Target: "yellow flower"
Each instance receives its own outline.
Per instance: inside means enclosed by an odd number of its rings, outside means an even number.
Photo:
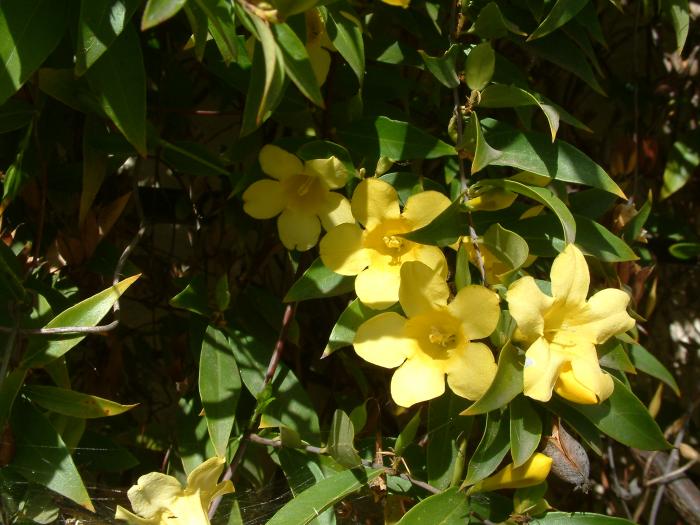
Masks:
[[[469,399],[477,399],[485,392],[495,375],[496,367],[493,355],[487,346],[473,341],[489,336],[496,327],[500,315],[498,295],[483,286],[472,285],[461,289],[448,305],[449,289],[442,275],[419,261],[406,262],[401,269],[400,304],[408,318],[393,312],[381,313],[364,322],[358,329],[353,343],[356,353],[368,362],[387,368],[397,368],[391,380],[391,396],[398,405],[405,407],[440,396],[445,390],[445,375],[452,392]]]
[[[276,146],[266,145],[260,150],[259,161],[263,172],[276,180],[264,179],[254,183],[243,193],[244,211],[253,217],[259,219],[267,219],[279,215],[277,222],[280,239],[287,249],[305,251],[316,245],[322,226],[327,230],[345,222],[354,222],[349,201],[339,193],[329,191],[344,186],[348,177],[347,171],[337,158],[317,159],[310,160],[303,163],[299,158]]]
[[[389,5],[403,7],[404,9],[409,7],[410,5],[410,1],[412,0],[380,0],[383,2]]]
[[[401,213],[397,192],[391,185],[378,179],[365,179],[356,188],[352,198],[352,214],[365,229],[355,224],[342,224],[329,231],[320,242],[320,255],[325,266],[337,273],[344,275],[356,275],[355,288],[358,298],[369,307],[382,310],[398,301],[401,265],[408,261],[421,261],[437,272],[444,279],[447,275],[447,265],[443,252],[437,247],[418,244],[404,239],[400,235],[425,226],[450,205],[449,199],[437,191],[425,191],[409,197]]]
[[[210,525],[207,513],[211,500],[221,495],[233,492],[233,484],[228,480],[217,483],[225,464],[224,457],[215,457],[207,460],[192,471],[187,478],[187,486],[183,489],[177,478],[157,472],[153,472],[140,477],[135,485],[128,490],[127,494],[135,514],[117,505],[115,518],[126,521],[131,525]]]
[[[586,302],[590,281],[589,270],[582,252],[570,243],[563,252],[555,258],[551,271],[551,297],[541,292],[532,277],[523,277],[511,285],[507,293],[509,309],[518,326],[517,338],[524,340],[529,346],[526,352],[524,375],[524,394],[539,401],[549,401],[553,390],[562,397],[581,404],[592,404],[603,401],[612,393],[614,385],[610,376],[601,370],[598,360],[595,345],[603,343],[611,337],[631,329],[635,321],[625,312],[630,298],[625,292],[617,289],[606,289],[598,292]]]
[[[329,72],[331,61],[330,51],[336,51],[326,31],[324,22],[321,17],[318,9],[313,9],[305,12],[306,26],[306,48],[312,68],[319,86],[322,86],[325,82]]]
[[[544,454],[540,453],[535,453],[530,459],[520,466],[516,467],[511,463],[493,475],[477,483],[470,488],[468,493],[483,492],[492,491],[502,489],[515,489],[533,486],[542,483],[548,475],[551,469],[552,459]]]

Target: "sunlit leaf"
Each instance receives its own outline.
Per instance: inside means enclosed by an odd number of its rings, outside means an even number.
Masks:
[[[43,408],[55,413],[78,418],[97,418],[120,415],[138,405],[125,405],[96,396],[86,394],[63,388],[39,385],[24,386],[23,392],[32,401]]]

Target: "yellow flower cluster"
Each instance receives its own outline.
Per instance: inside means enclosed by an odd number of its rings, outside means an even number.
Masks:
[[[351,201],[332,190],[344,187],[349,175],[340,160],[333,158],[303,161],[276,146],[265,146],[258,157],[263,171],[275,180],[256,181],[243,195],[245,211],[257,219],[278,216],[279,235],[285,247],[308,250],[318,242],[321,225],[328,231],[318,246],[324,266],[339,274],[355,277],[355,292],[362,303],[379,311],[399,303],[404,315],[392,311],[379,313],[358,326],[353,345],[358,356],[377,366],[395,369],[391,382],[391,396],[398,405],[407,407],[442,395],[446,384],[456,394],[475,401],[490,387],[497,367],[491,349],[481,341],[495,331],[501,314],[499,294],[482,285],[469,285],[452,296],[447,281],[447,261],[441,249],[407,240],[404,235],[427,225],[451,204],[449,198],[436,191],[422,191],[409,197],[402,209],[397,191],[387,182],[374,178],[363,179],[354,190]],[[614,385],[611,377],[600,368],[595,346],[634,327],[634,320],[627,314],[628,294],[616,289],[602,290],[587,300],[590,278],[584,254],[571,243],[554,261],[551,270],[551,295],[544,294],[531,276],[522,277],[509,286],[505,296],[509,311],[518,326],[513,338],[525,347],[524,395],[546,403],[554,392],[575,403],[599,403],[611,395]],[[481,254],[489,273],[503,274],[508,270],[485,249]]]

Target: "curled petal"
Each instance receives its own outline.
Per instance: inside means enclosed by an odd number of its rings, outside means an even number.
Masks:
[[[277,181],[267,179],[255,182],[245,190],[242,197],[244,202],[243,207],[245,212],[249,215],[257,219],[264,219],[271,218],[279,214],[286,207],[287,201],[287,197],[281,184]]]
[[[290,250],[306,251],[316,245],[321,231],[320,222],[316,215],[294,210],[287,209],[282,212],[277,221],[280,238],[285,247]]]
[[[451,314],[462,321],[462,328],[466,337],[471,340],[479,339],[487,337],[494,331],[500,317],[499,298],[495,292],[479,285],[470,285],[461,289],[451,303],[447,307]]]
[[[353,223],[355,222],[351,209],[350,203],[345,197],[338,193],[334,192],[328,192],[318,213],[320,219],[323,227],[327,232],[335,226],[346,223]]]
[[[421,262],[411,261],[403,264],[400,271],[401,283],[399,290],[399,300],[404,311],[409,317],[413,317],[447,304],[449,289],[444,279],[435,271]]]
[[[300,159],[294,155],[276,146],[268,144],[261,149],[259,155],[259,162],[264,173],[280,181],[285,179],[293,175],[303,173],[304,167]]]
[[[511,463],[493,475],[479,482],[469,489],[469,493],[490,491],[502,489],[514,489],[528,487],[540,484],[546,479],[550,471],[552,463],[552,459],[544,454],[540,453],[536,453],[520,467],[516,467]]]
[[[436,191],[424,191],[408,197],[402,216],[408,220],[412,230],[416,230],[428,224],[448,207],[450,206],[451,202],[445,195]]]
[[[450,388],[454,393],[471,400],[479,399],[486,391],[491,384],[496,372],[496,363],[493,355],[487,346],[481,343],[469,343],[456,348],[446,364],[447,381]]]
[[[115,516],[115,520],[121,520],[125,521],[130,525],[158,525],[160,522],[160,516],[157,514],[151,518],[147,519],[139,516],[118,505],[116,509]]]
[[[398,219],[400,215],[399,201],[397,192],[391,185],[381,180],[375,179],[366,179],[359,183],[354,192],[352,198],[352,211],[355,218],[368,229],[371,230],[384,221],[392,219]]]
[[[563,366],[555,385],[554,391],[560,396],[570,401],[580,404],[595,404],[599,402],[595,392],[585,386],[577,380],[574,374],[570,363],[565,363]]]
[[[601,370],[595,349],[592,345],[587,352],[579,352],[576,357],[571,360],[571,367],[575,380],[585,387],[593,392],[597,398],[597,402],[601,402],[609,397],[612,393],[614,388],[614,384],[610,375]]]
[[[320,241],[320,256],[325,266],[337,273],[344,275],[357,275],[370,264],[370,252],[362,246],[362,230],[355,224],[346,223],[337,226],[329,230],[327,234]]]
[[[357,275],[355,282],[355,290],[357,295],[361,302],[373,309],[384,309],[396,303],[399,298],[400,276],[400,267],[396,266],[379,264],[374,264]]]
[[[597,344],[603,343],[613,336],[628,331],[634,326],[635,322],[628,314],[626,310],[630,298],[624,291],[616,289],[604,289],[593,295],[579,316],[573,318],[570,324],[575,325],[589,336],[591,340]]]
[[[582,252],[573,244],[568,244],[563,252],[558,255],[554,261],[550,272],[552,287],[552,294],[558,302],[567,305],[568,308],[574,308],[584,304],[587,296],[590,282],[590,276],[588,266]]]
[[[420,354],[415,354],[413,358],[409,358],[397,369],[392,378],[391,385],[391,394],[394,401],[400,406],[409,407],[417,403],[438,397],[444,393],[445,389],[444,368],[440,361],[424,357]]]
[[[553,298],[546,295],[540,290],[532,277],[528,276],[519,279],[510,286],[507,293],[507,299],[510,315],[515,319],[520,333],[525,340],[532,341],[544,335],[544,315],[551,307],[554,302]]]
[[[218,495],[233,492],[233,486],[230,481],[218,483],[218,480],[222,473],[226,462],[224,458],[216,456],[208,459],[190,472],[187,479],[187,490],[198,490],[202,500],[202,507],[207,509],[212,499]]]
[[[353,344],[356,353],[365,360],[373,364],[387,368],[394,368],[400,365],[415,352],[415,341],[405,337],[404,330],[406,319],[397,313],[391,312],[385,312],[377,315],[367,320],[358,328]]]
[[[550,345],[545,338],[539,338],[529,347],[525,354],[524,381],[524,394],[536,400],[545,402],[550,400],[554,386],[558,377],[560,370],[566,359],[565,354],[551,350]]]

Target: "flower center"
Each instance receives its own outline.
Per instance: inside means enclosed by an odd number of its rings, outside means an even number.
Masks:
[[[307,213],[315,213],[323,204],[328,192],[321,180],[317,177],[304,174],[298,174],[285,179],[282,183],[287,196],[288,207],[297,211],[303,211]]]
[[[428,336],[428,340],[432,343],[446,349],[454,347],[457,339],[456,334],[446,331],[445,331],[435,325],[431,325],[429,331]]]
[[[389,249],[396,250],[400,250],[403,246],[404,242],[401,238],[394,235],[386,235],[382,237],[384,243]]]
[[[306,176],[305,179],[297,189],[297,194],[302,197],[306,195],[310,190],[311,189],[314,182],[314,178]]]

